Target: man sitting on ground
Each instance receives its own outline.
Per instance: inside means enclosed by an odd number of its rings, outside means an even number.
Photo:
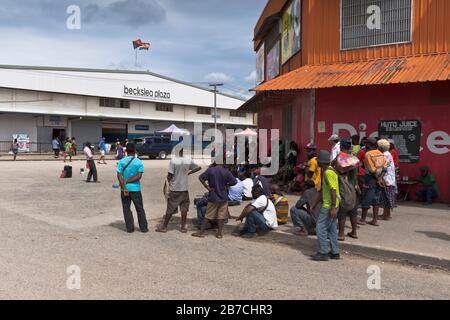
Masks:
[[[288,223],[289,213],[289,205],[288,200],[282,193],[279,186],[276,184],[272,184],[272,200],[276,210],[277,218],[278,225],[283,225]]]
[[[439,190],[436,179],[429,171],[429,167],[425,166],[420,167],[421,175],[415,179],[418,182],[423,185],[423,189],[417,192],[417,196],[421,201],[425,202],[425,205],[432,205],[433,201],[433,198],[437,198],[439,195]]]
[[[251,178],[251,174],[248,172],[250,171],[245,171],[242,176],[243,180],[242,179],[243,189],[243,200],[245,201],[252,200],[252,189],[254,185],[253,181]]]
[[[237,206],[241,204],[243,200],[243,196],[244,188],[242,181],[238,178],[238,174],[237,170],[233,170],[232,173],[235,178],[237,183],[229,188],[228,193],[229,206]]]
[[[316,225],[318,216],[320,210],[320,206],[318,204],[314,210],[313,207],[317,200],[320,196],[320,193],[316,189],[314,182],[310,180],[305,183],[305,190],[300,198],[297,203],[295,207],[291,208],[290,213],[292,221],[296,230],[294,234],[298,236],[306,236],[315,234]]]
[[[254,168],[252,172],[254,176],[254,177],[253,181],[254,185],[259,185],[261,186],[263,190],[263,194],[268,197],[271,197],[271,186],[267,178],[261,175],[261,168]]]
[[[243,222],[245,218],[245,227],[236,235],[245,236],[250,238],[255,236],[257,231],[260,236],[264,235],[271,230],[276,229],[278,226],[276,211],[275,207],[269,197],[265,196],[263,189],[260,185],[255,185],[252,191],[253,197],[255,200],[250,204],[246,206],[240,216],[235,220]]]

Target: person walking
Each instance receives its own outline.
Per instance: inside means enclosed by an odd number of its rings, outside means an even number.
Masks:
[[[202,169],[189,157],[185,157],[181,151],[180,157],[175,157],[170,160],[167,178],[169,185],[169,193],[167,201],[167,208],[163,224],[157,227],[156,232],[166,233],[168,225],[172,217],[178,210],[180,207],[181,215],[181,227],[180,231],[183,233],[187,233],[186,223],[190,204],[188,181],[188,176],[200,171]]]
[[[117,176],[121,189],[121,197],[123,212],[126,228],[128,233],[132,233],[135,232],[133,215],[131,209],[131,203],[133,203],[137,212],[139,227],[141,232],[146,233],[148,232],[148,224],[143,204],[143,199],[141,191],[141,181],[144,171],[144,167],[142,161],[135,157],[136,149],[134,143],[130,143],[126,146],[127,150],[127,157],[123,158],[118,164],[117,171]]]
[[[17,139],[14,139],[14,140],[11,146],[11,151],[13,155],[13,159],[15,162],[18,154],[19,146]]]
[[[323,172],[322,196],[316,202],[313,209],[317,206],[320,200],[322,200],[322,206],[318,217],[316,229],[319,250],[318,253],[312,256],[312,260],[317,261],[328,261],[329,258],[337,260],[340,259],[337,229],[337,215],[340,199],[338,174],[336,172],[330,165],[331,154],[327,151],[321,150],[318,156],[318,162]],[[328,237],[331,245],[331,252],[328,251]]]
[[[64,145],[64,163],[66,163],[66,160],[68,156],[69,158],[69,162],[72,162],[72,144],[70,139],[68,137]]]
[[[54,153],[54,157],[55,159],[59,157],[60,149],[60,142],[58,138],[56,136],[52,141],[52,149]]]
[[[101,160],[102,162],[103,160],[103,164],[107,164],[105,159],[106,153],[106,145],[105,138],[102,138],[100,142],[99,143],[98,147],[100,151],[101,155],[100,160],[99,159],[98,164],[102,164]]]
[[[71,142],[72,143],[71,152],[72,156],[76,156],[77,154],[77,145],[75,137],[72,137]]]
[[[86,182],[90,183],[92,178],[95,183],[99,182],[98,181],[98,176],[95,162],[91,143],[87,142],[85,147],[83,151],[86,157],[87,163],[86,165],[89,170],[89,174],[88,174]]]

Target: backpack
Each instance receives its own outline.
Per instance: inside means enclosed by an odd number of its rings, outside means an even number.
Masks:
[[[340,198],[339,207],[342,209],[346,211],[350,211],[354,209],[356,207],[357,201],[357,195],[355,187],[351,185],[346,176],[338,174],[339,191],[341,199]],[[329,169],[327,170],[331,170],[333,169]],[[326,179],[323,180],[327,181]]]
[[[357,201],[357,195],[355,187],[351,185],[346,176],[340,175],[338,176],[339,182],[339,190],[341,198],[340,202],[340,206],[343,210],[347,211],[351,211],[352,210],[356,207]]]
[[[368,172],[373,175],[377,177],[381,175],[384,170],[386,166],[386,161],[383,153],[374,151],[370,151],[366,153],[366,158],[364,162],[365,167]]]

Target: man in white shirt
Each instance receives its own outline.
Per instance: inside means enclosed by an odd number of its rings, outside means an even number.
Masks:
[[[89,174],[88,174],[86,182],[90,183],[93,176],[93,182],[98,182],[98,179],[96,165],[94,159],[91,143],[87,142],[85,147],[83,151],[86,157],[87,162],[87,166],[89,169]]]
[[[259,185],[255,185],[252,190],[253,197],[255,200],[250,204],[246,206],[240,216],[235,220],[240,221],[245,221],[245,227],[237,235],[250,238],[255,236],[257,231],[260,236],[267,234],[271,230],[276,229],[278,226],[276,211],[275,207],[270,199],[266,196],[264,194],[263,188]]]
[[[253,199],[252,190],[254,185],[253,180],[252,178],[251,180],[250,174],[249,172],[245,172],[243,176],[244,180],[242,180],[243,188],[244,186],[243,195],[243,200],[251,200]]]
[[[183,152],[181,152],[179,157],[177,156],[170,160],[167,179],[168,183],[169,181],[170,190],[168,195],[166,212],[163,224],[157,227],[156,232],[166,233],[168,225],[173,215],[178,212],[178,208],[180,208],[181,214],[181,226],[180,231],[183,233],[187,233],[186,223],[190,204],[188,181],[188,176],[202,170],[190,157],[184,157]]]
[[[331,157],[330,162],[333,162],[339,154],[341,152],[340,147],[340,138],[337,134],[333,134],[328,140],[331,146],[332,146],[331,153]]]

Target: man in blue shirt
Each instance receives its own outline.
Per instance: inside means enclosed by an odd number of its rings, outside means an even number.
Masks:
[[[148,225],[145,212],[143,205],[143,200],[141,192],[141,186],[140,181],[144,172],[144,167],[142,161],[135,157],[136,149],[134,143],[129,143],[126,147],[128,156],[119,161],[117,171],[117,175],[121,189],[121,196],[123,211],[127,232],[130,233],[134,232],[134,222],[133,215],[131,211],[131,203],[133,203],[137,212],[139,225],[141,232],[145,233],[148,232]]]
[[[239,205],[242,203],[243,197],[244,187],[242,181],[238,178],[238,174],[236,170],[235,169],[232,173],[235,178],[237,182],[237,184],[233,186],[230,187],[228,193],[229,202],[229,206],[235,205]]]
[[[99,147],[101,155],[101,157],[99,161],[98,160],[98,164],[101,164],[101,161],[103,161],[103,164],[107,164],[105,158],[106,152],[107,150],[106,145],[105,138],[102,138],[100,142],[99,143]]]
[[[201,238],[205,237],[205,231],[207,224],[217,220],[218,226],[218,231],[216,235],[218,239],[223,239],[223,232],[224,220],[228,218],[228,194],[227,190],[229,187],[237,184],[236,178],[232,175],[230,171],[226,169],[221,165],[217,164],[213,164],[210,168],[201,175],[200,175],[199,179],[202,184],[209,192],[208,199],[208,203],[206,211],[206,216],[199,232],[192,234],[192,236]]]

